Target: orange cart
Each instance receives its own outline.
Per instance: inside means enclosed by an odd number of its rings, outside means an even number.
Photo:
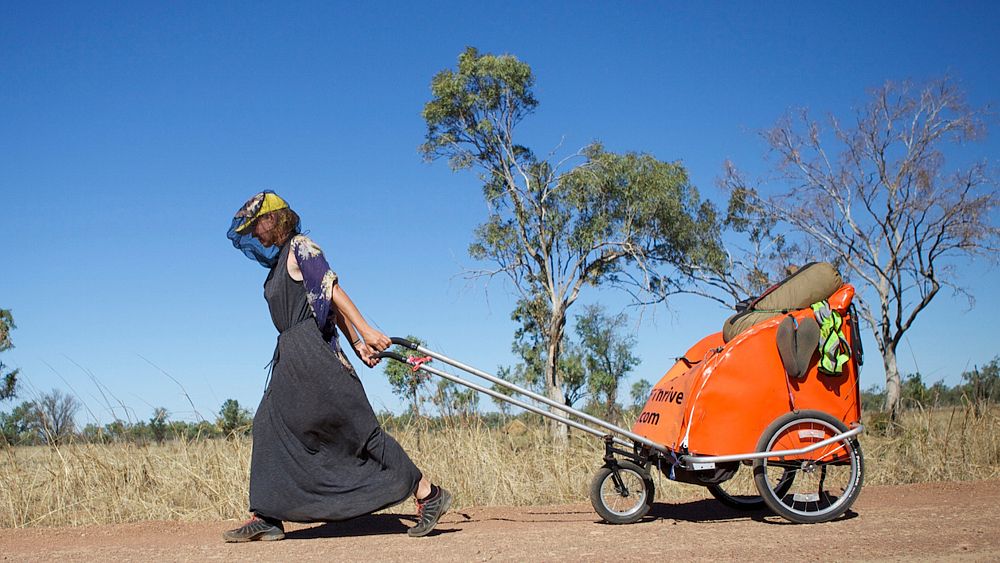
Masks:
[[[864,471],[863,456],[856,437],[862,432],[858,369],[863,361],[857,314],[851,303],[855,289],[845,283],[825,301],[840,316],[850,358],[838,370],[821,371],[814,341],[806,350],[778,346],[778,341],[795,343],[796,331],[814,321],[814,309],[782,310],[725,341],[721,332],[703,338],[679,358],[654,387],[645,406],[630,431],[557,402],[399,337],[391,341],[425,355],[420,360],[385,351],[381,356],[412,364],[414,369],[436,375],[605,439],[604,464],[593,479],[589,493],[595,510],[607,523],[624,524],[639,521],[649,512],[655,494],[651,471],[658,470],[673,480],[707,487],[718,500],[732,507],[751,509],[765,507],[795,523],[818,523],[837,518],[847,511],[860,493]],[[561,411],[566,417],[448,373],[426,364],[433,358]]]

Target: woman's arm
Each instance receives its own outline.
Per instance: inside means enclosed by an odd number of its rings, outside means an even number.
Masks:
[[[380,359],[375,357],[378,352],[368,346],[361,337],[355,330],[353,326],[339,310],[335,308],[337,325],[348,340],[356,355],[369,367],[373,367],[378,364]]]
[[[319,247],[305,236],[298,235],[291,241],[293,252],[288,253],[287,268],[288,274],[293,280],[305,282],[308,290],[321,297],[314,303],[309,302],[320,323],[325,322],[319,319],[321,314],[326,315],[325,311],[335,315],[335,322],[350,339],[355,350],[365,363],[371,365],[378,363],[378,359],[370,357],[388,348],[392,344],[387,336],[369,325],[348,295],[339,284],[337,276],[331,270]],[[357,339],[354,330],[358,332],[368,348],[360,351],[355,343]],[[330,303],[334,307],[329,310]]]
[[[384,334],[369,325],[341,285],[337,283],[333,288],[332,301],[339,315],[343,315],[347,322],[352,325],[359,332],[365,343],[377,353],[386,350],[391,344],[390,339]]]

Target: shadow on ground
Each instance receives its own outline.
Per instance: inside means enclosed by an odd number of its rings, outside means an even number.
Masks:
[[[294,540],[324,538],[358,537],[380,535],[393,535],[406,534],[406,530],[415,523],[415,518],[411,516],[402,516],[395,514],[372,514],[345,521],[326,523],[311,527],[286,532],[286,539]],[[454,532],[458,530],[440,526],[428,535],[432,536]]]
[[[693,501],[674,503],[655,503],[645,519],[670,519],[691,522],[711,522],[741,519],[753,519],[771,514],[766,509],[754,510],[738,510],[727,506],[713,499],[702,499]]]
[[[742,519],[748,519],[769,524],[781,525],[794,523],[784,519],[766,508],[747,510],[740,510],[732,508],[713,499],[703,499],[682,503],[657,503],[653,505],[650,511],[643,521],[647,521],[660,518],[691,522],[713,522]],[[857,513],[849,510],[844,514],[832,521],[848,520],[857,517]]]

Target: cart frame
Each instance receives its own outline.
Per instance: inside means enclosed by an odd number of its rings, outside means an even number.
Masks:
[[[605,463],[613,463],[615,454],[628,458],[645,467],[658,456],[668,460],[675,466],[694,471],[713,469],[717,463],[744,462],[776,457],[778,458],[800,456],[841,441],[854,438],[865,430],[860,423],[846,431],[803,448],[713,456],[696,456],[675,452],[663,445],[618,426],[553,400],[408,340],[400,337],[391,337],[392,343],[425,355],[468,373],[581,419],[604,429],[602,431],[446,372],[422,363],[413,366],[415,370],[432,374],[568,426],[604,439],[606,446]],[[408,358],[394,352],[384,351],[377,356],[409,364]],[[630,448],[630,450],[620,449],[616,446]],[[623,436],[632,442],[626,441],[618,436]]]

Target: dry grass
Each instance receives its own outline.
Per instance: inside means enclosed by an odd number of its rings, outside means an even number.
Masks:
[[[913,410],[903,413],[897,424],[890,430],[887,423],[877,415],[867,416],[864,421],[868,430],[861,438],[862,451],[866,460],[865,484],[897,484],[936,481],[956,481],[1000,478],[1000,407],[994,406],[978,418],[974,416],[971,408],[959,407],[937,410]]]
[[[250,451],[250,439],[233,441],[209,440],[186,442],[169,442],[163,445],[138,446],[134,444],[46,446],[5,448],[0,461],[0,527],[22,527],[40,525],[75,525],[128,522],[152,519],[165,520],[213,520],[245,513]]]
[[[0,451],[0,527],[113,523],[158,519],[197,521],[244,517],[246,511],[250,441],[246,438],[232,441],[208,440],[141,446],[128,444],[6,448]],[[494,430],[472,422],[435,430],[412,426],[392,432],[417,463],[433,480],[444,483],[456,494],[457,507],[475,505],[520,505],[586,502],[591,477],[602,464],[603,444],[587,436],[574,437],[565,448],[551,445],[540,429],[517,426]],[[910,483],[924,481],[1000,478],[1000,415],[996,408],[977,420],[967,408],[941,411],[906,413],[896,433],[868,432],[862,439],[868,484]],[[675,500],[699,494],[698,487],[675,483],[656,476],[659,500]]]

